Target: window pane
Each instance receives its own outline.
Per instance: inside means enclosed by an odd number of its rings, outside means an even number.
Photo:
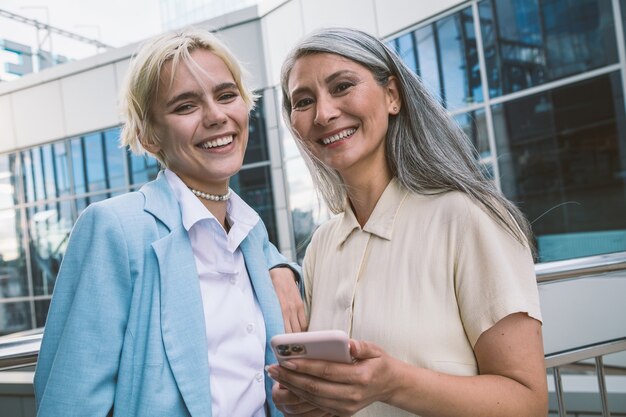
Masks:
[[[71,140],[71,148],[72,162],[74,181],[75,194],[83,194],[87,192],[86,185],[86,174],[84,162],[83,151],[83,143],[80,137],[75,139]]]
[[[518,202],[532,223],[538,246],[541,262],[626,250],[626,178],[623,174],[626,170],[626,122],[619,74],[613,73],[493,107],[502,190],[512,200]]]
[[[69,200],[27,208],[29,241],[34,295],[51,295],[52,291],[61,260],[65,251],[73,221],[71,210],[71,205]]]
[[[136,156],[138,155],[128,153],[129,157],[130,173],[130,181],[131,185],[137,185],[145,183],[156,178],[159,170],[159,165],[157,160],[147,155],[141,156]]]
[[[270,241],[277,246],[277,236],[274,209],[273,196],[273,191],[269,166],[263,166],[250,169],[242,169],[238,174],[231,178],[230,187],[249,205],[258,213],[265,224],[268,231]]]
[[[58,195],[60,196],[69,195],[70,191],[69,171],[68,164],[68,158],[66,144],[65,142],[53,144],[54,160],[54,164],[56,176]]]
[[[417,59],[415,51],[415,45],[413,37],[413,32],[404,35],[397,39],[398,50],[397,48],[398,54],[406,65],[414,72],[417,73]]]
[[[7,209],[0,211],[0,223],[2,226],[0,229],[0,299],[4,298],[24,296],[28,295],[28,284],[26,266],[26,260],[24,247],[22,241],[23,233],[21,223],[21,210]]]
[[[479,4],[482,32],[490,91],[493,95],[505,94],[617,62],[617,51],[614,28],[611,0],[485,0]]]
[[[429,25],[415,31],[417,43],[419,66],[419,73],[424,83],[434,96],[441,99],[441,89],[439,69],[439,64],[435,40],[435,35],[433,32],[433,26]]]
[[[21,164],[23,175],[23,179],[25,190],[25,197],[27,202],[31,202],[35,201],[35,193],[33,173],[33,165],[34,165],[32,161],[31,150],[26,150],[21,153]]]
[[[264,111],[263,106],[263,97],[260,97],[255,108],[250,114],[249,131],[249,135],[247,147],[244,158],[244,164],[247,164],[255,162],[265,161],[269,159],[266,136]]]
[[[45,190],[45,195],[47,199],[56,198],[58,195],[53,158],[53,149],[52,145],[45,145],[40,148],[41,150],[43,166],[43,175]]]
[[[50,304],[49,298],[44,300],[39,300],[35,301],[35,309],[36,323],[36,327],[44,327],[49,308]]]
[[[316,192],[309,172],[303,159],[300,158],[289,161],[285,166],[289,190],[290,206],[292,219],[297,261],[301,263],[304,257],[306,248],[309,243],[313,233],[318,225],[329,218],[329,214],[324,203],[320,202]]]
[[[482,101],[481,82],[473,20],[471,8],[468,8],[452,16],[447,17],[436,22],[439,50],[441,57],[441,68],[443,76],[442,80],[444,104],[448,109],[461,108],[470,103]]]
[[[104,138],[106,153],[106,164],[109,188],[118,188],[125,187],[126,183],[126,179],[124,163],[125,151],[119,147],[119,128],[104,131]]]
[[[45,192],[44,181],[43,168],[42,155],[41,148],[35,148],[31,150],[31,156],[33,177],[35,190],[35,198],[37,201],[42,200],[46,198]]]
[[[455,119],[461,128],[471,141],[479,155],[480,159],[489,158],[491,155],[488,139],[487,128],[486,124],[485,111],[482,109],[475,111],[456,115]]]
[[[16,181],[16,171],[17,167],[16,160],[16,154],[12,154],[8,155],[0,155],[0,209],[9,208],[18,203],[18,199]]]
[[[89,192],[105,190],[107,187],[105,172],[105,161],[103,148],[102,133],[97,133],[83,137],[84,144],[85,164],[87,173],[88,185]]]
[[[10,334],[15,332],[27,330],[32,328],[31,321],[31,314],[29,302],[6,302],[4,303],[0,303],[0,335]]]

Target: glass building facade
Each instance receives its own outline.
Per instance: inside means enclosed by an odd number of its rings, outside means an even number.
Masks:
[[[626,250],[626,125],[624,106],[624,84],[625,74],[623,25],[626,1],[596,0],[483,0],[466,2],[447,14],[431,19],[386,41],[420,77],[431,91],[449,111],[474,144],[484,169],[506,196],[517,204],[531,221],[541,262]],[[296,208],[293,213],[294,225],[306,215]],[[307,234],[300,231],[296,238],[298,244],[306,244]]]
[[[624,84],[626,65],[623,58],[624,34],[622,30],[626,1],[601,0],[481,0],[467,3],[448,14],[406,31],[387,41],[448,109],[475,145],[482,163],[504,194],[521,208],[532,223],[541,262],[626,250],[626,133],[624,101]]]
[[[538,251],[538,263],[626,250],[626,123],[624,106],[626,71],[623,28],[626,17],[626,0],[475,0],[464,2],[447,12],[398,33],[385,41],[421,79],[451,114],[473,143],[485,172],[509,199],[516,203],[531,221]],[[289,134],[284,136],[284,160],[290,191],[295,242],[300,260],[315,227],[329,216],[312,200],[315,196],[303,162],[298,156]]]
[[[12,153],[0,155],[0,216],[2,226],[0,230],[0,335],[40,327],[44,325],[56,277],[69,237],[71,229],[78,215],[91,203],[140,188],[142,184],[155,178],[159,170],[158,162],[150,157],[134,156],[119,146],[119,126],[105,130],[66,139]],[[251,117],[249,142],[242,170],[231,180],[231,187],[258,212],[265,223],[271,240],[276,243],[276,231],[271,178],[262,104],[261,99]]]

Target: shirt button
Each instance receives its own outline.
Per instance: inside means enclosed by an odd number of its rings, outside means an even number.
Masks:
[[[261,382],[263,379],[263,374],[262,372],[258,372],[255,376],[255,378],[257,382]]]
[[[248,324],[246,327],[246,331],[250,334],[254,332],[255,328],[254,324]]]
[[[229,280],[230,284],[235,285],[237,282],[237,278],[235,277],[231,277]]]

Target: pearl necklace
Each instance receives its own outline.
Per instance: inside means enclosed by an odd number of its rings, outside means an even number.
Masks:
[[[229,188],[226,194],[220,195],[218,195],[207,193],[190,188],[189,188],[192,193],[198,197],[204,199],[212,201],[225,201],[230,199],[232,195],[232,190]]]

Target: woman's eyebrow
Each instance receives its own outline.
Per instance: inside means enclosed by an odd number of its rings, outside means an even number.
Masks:
[[[166,107],[169,107],[176,103],[180,101],[191,99],[198,99],[202,97],[203,93],[195,91],[185,91],[175,96],[166,102]]]
[[[334,80],[343,76],[352,76],[356,75],[356,72],[349,70],[340,70],[331,74],[324,79],[325,84],[331,84]],[[298,94],[304,92],[309,92],[311,88],[304,86],[300,87],[297,87],[290,92],[290,96],[293,97]]]
[[[343,76],[350,75],[355,75],[357,74],[353,71],[349,70],[340,70],[336,72],[331,74],[324,79],[325,83],[328,84],[332,83],[334,80]]]

